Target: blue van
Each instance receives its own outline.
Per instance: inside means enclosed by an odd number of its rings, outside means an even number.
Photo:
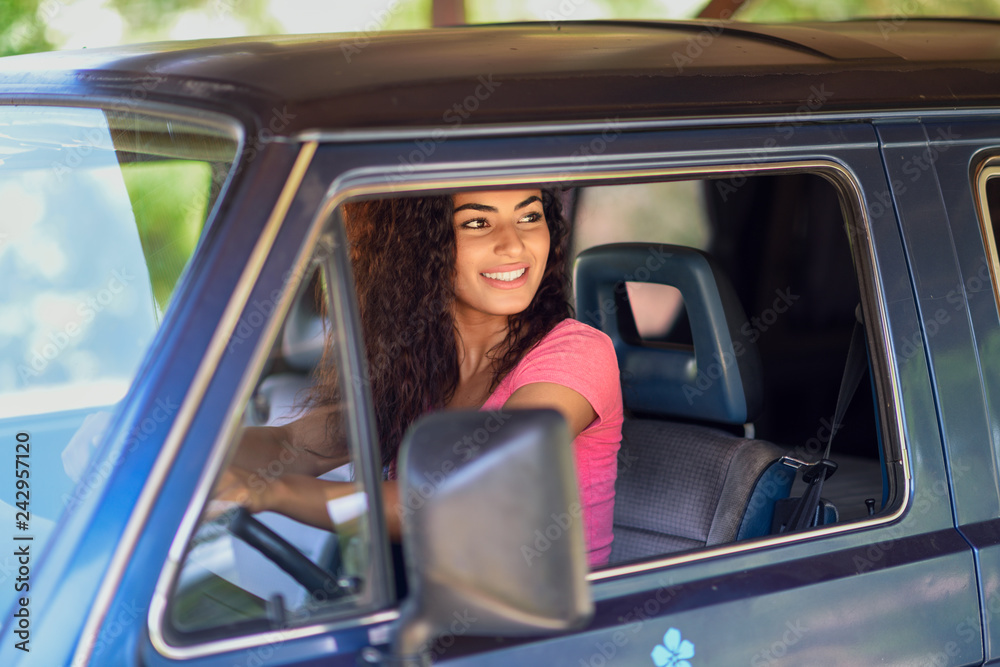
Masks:
[[[1000,661],[1000,410],[1000,277],[993,215],[1000,217],[1000,27],[990,21],[912,19],[889,30],[879,21],[774,26],[727,23],[557,22],[385,34],[275,37],[171,43],[13,57],[0,60],[0,427],[8,457],[1,485],[0,663],[7,665],[548,665],[975,665]],[[564,423],[553,411],[436,412],[411,429],[399,467],[402,502],[392,509],[380,493],[383,472],[342,212],[344,202],[508,186],[558,187],[570,222],[575,316],[612,338],[620,367],[625,416],[615,492],[614,540],[608,565],[587,568],[571,445]],[[324,357],[340,370],[342,435],[351,463],[325,476],[354,486],[348,520],[334,533],[220,504],[212,491],[244,429],[294,420]],[[255,471],[262,482],[281,475],[297,454],[291,449]],[[386,533],[386,511],[404,516],[403,552]],[[399,350],[413,345],[412,323],[399,314]]]

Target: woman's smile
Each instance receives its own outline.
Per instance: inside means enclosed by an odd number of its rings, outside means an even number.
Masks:
[[[496,288],[503,289],[513,289],[521,287],[528,283],[529,266],[515,264],[507,266],[494,268],[480,273],[489,285]]]

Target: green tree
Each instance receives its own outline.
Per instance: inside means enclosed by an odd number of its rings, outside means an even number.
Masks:
[[[57,10],[56,0],[7,0],[0,4],[0,56],[51,50],[53,46],[45,37],[45,13]]]

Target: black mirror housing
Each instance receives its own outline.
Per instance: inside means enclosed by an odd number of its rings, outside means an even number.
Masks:
[[[564,418],[553,409],[503,412],[453,411],[435,413],[420,420],[406,435],[399,455],[400,506],[410,594],[403,607],[393,647],[396,658],[416,657],[452,624],[456,613],[475,619],[467,634],[514,636],[564,631],[586,624],[594,611],[586,576],[588,568],[572,444]]]

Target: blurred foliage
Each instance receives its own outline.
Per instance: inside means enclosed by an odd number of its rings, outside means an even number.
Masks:
[[[994,17],[1000,15],[1000,0],[838,0],[834,3],[827,0],[750,0],[735,14],[738,20],[758,22],[776,22],[818,20],[822,21],[869,17],[888,17],[892,18],[966,16]]]
[[[497,3],[484,0],[466,0],[466,17],[468,23],[479,23],[536,20],[627,19],[631,18],[648,19],[684,18],[694,15],[709,0],[685,0],[681,2],[666,0],[510,0],[504,3]]]
[[[194,13],[211,31],[211,24],[228,22],[249,34],[277,34],[284,31],[282,19],[296,18],[300,28],[306,15],[302,0],[105,0],[104,5],[118,14],[125,25],[122,39],[126,42],[167,40],[180,17]],[[799,20],[841,20],[855,17],[976,16],[991,17],[1000,16],[1000,0],[749,0],[735,15],[740,21],[777,22]],[[501,3],[484,0],[466,0],[466,16],[469,23],[533,20],[621,19],[635,18],[657,19],[694,17],[709,0],[511,0]],[[322,11],[328,22],[317,20],[317,30],[396,30],[430,27],[433,0],[360,0],[342,8],[331,1],[327,6],[318,0],[312,11]],[[0,0],[0,56],[59,48],[62,37],[48,29],[53,19],[84,0]],[[343,16],[341,24],[331,29],[329,18]],[[366,17],[354,26],[352,16]]]
[[[388,30],[405,30],[425,28],[431,27],[432,9],[432,0],[400,0],[396,10],[381,29]]]
[[[169,161],[126,163],[121,165],[123,177],[131,203],[159,311],[163,312],[186,264],[193,253],[208,214],[212,177],[210,164],[198,161],[168,160]]]
[[[269,0],[109,0],[109,4],[121,15],[126,24],[126,33],[129,42],[141,42],[168,39],[166,32],[179,14],[192,10],[199,10],[205,14],[208,20],[218,20],[237,16],[247,30],[247,34],[274,34],[282,32],[281,25],[269,13]]]
[[[55,47],[45,38],[46,19],[46,12],[53,12],[53,7],[47,4],[40,8],[41,0],[3,0],[0,4],[0,56],[49,50]]]

